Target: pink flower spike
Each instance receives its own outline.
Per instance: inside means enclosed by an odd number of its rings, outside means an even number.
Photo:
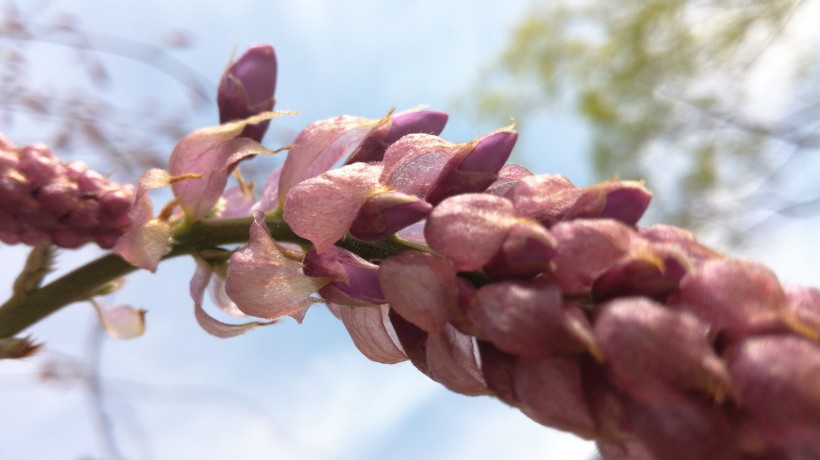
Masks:
[[[275,102],[274,97],[277,78],[277,61],[273,47],[269,45],[258,45],[249,49],[238,59],[230,64],[223,74],[219,86],[217,96],[220,118],[220,124],[243,119],[272,110]],[[260,143],[269,124],[267,120],[260,123],[246,126],[239,137],[248,137]]]
[[[312,242],[316,249],[320,253],[345,236],[360,210],[369,197],[383,188],[377,181],[381,171],[381,164],[354,163],[322,174],[316,177],[303,181],[290,190],[284,203],[284,219],[296,234]]]
[[[290,315],[299,318],[317,299],[310,295],[328,283],[327,279],[309,277],[303,274],[301,262],[289,259],[283,255],[270,235],[262,213],[256,210],[253,214],[255,220],[250,229],[250,239],[247,246],[234,253],[230,260],[226,278],[225,291],[243,313],[253,316],[273,319]]]
[[[316,121],[307,126],[296,138],[283,166],[278,186],[279,205],[283,205],[287,195],[292,188],[301,182],[319,175],[330,169],[335,164],[346,155],[357,149],[368,135],[388,120],[372,120],[360,117],[346,116],[340,116],[335,118]]]
[[[190,295],[194,301],[195,317],[200,327],[208,333],[219,338],[228,338],[240,335],[255,327],[269,325],[276,321],[264,322],[253,321],[242,324],[229,324],[218,320],[207,313],[203,307],[203,294],[212,276],[213,270],[211,266],[203,260],[197,259],[197,268],[190,282]]]
[[[256,141],[243,137],[238,137],[246,126],[269,120],[280,113],[267,112],[242,121],[198,130],[184,137],[173,150],[169,163],[169,171],[174,177],[189,174],[202,174],[201,178],[175,182],[172,186],[174,194],[189,219],[196,220],[204,218],[211,212],[224,190],[231,170],[240,160],[256,154],[271,153]]]

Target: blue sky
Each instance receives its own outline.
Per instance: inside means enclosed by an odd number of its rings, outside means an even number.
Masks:
[[[540,426],[491,398],[470,398],[450,393],[405,363],[391,366],[371,363],[357,352],[341,324],[321,307],[313,307],[302,326],[290,321],[225,341],[207,335],[196,326],[187,284],[194,267],[190,261],[175,260],[163,265],[156,274],[137,273],[111,301],[149,309],[147,335],[135,341],[105,341],[101,359],[108,406],[119,443],[128,458],[185,459],[456,459],[589,459],[595,450],[587,443]],[[175,55],[214,85],[233,51],[258,43],[274,43],[279,58],[278,109],[299,110],[302,115],[276,119],[270,146],[316,119],[347,113],[377,118],[393,107],[403,109],[423,104],[445,111],[471,86],[501,48],[511,27],[525,12],[530,1],[481,2],[424,0],[395,2],[310,0],[306,1],[102,1],[69,2],[44,2],[53,11],[73,9],[85,29],[152,42],[176,26],[192,31],[196,46]],[[31,377],[47,361],[68,355],[82,361],[95,320],[90,306],[78,304],[64,310],[32,329],[32,333],[49,344],[43,359],[20,363],[0,363],[0,402],[4,420],[0,435],[0,459],[21,459],[103,457],[86,392],[80,384],[42,383]],[[577,184],[588,184],[585,129],[570,113],[552,113],[535,129],[523,131],[515,155],[534,171],[563,173]],[[820,219],[783,225],[746,253],[773,266],[786,281],[819,284],[814,262],[820,257],[815,239]],[[118,85],[110,95],[124,106],[148,93],[168,102],[181,98],[179,84],[152,69],[118,58],[109,59]],[[444,137],[463,142],[497,127],[476,123],[469,114],[453,112]],[[5,267],[0,275],[0,297],[8,294],[14,272],[25,256],[25,247],[0,247]],[[67,252],[59,258],[65,269],[95,255],[89,247],[76,254]],[[201,124],[212,124],[216,119],[215,109],[194,115]],[[47,59],[43,68],[53,68],[59,61]],[[18,133],[21,138],[37,136],[31,131]]]

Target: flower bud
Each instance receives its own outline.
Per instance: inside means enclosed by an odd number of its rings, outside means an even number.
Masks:
[[[217,99],[220,117],[220,124],[243,119],[268,111],[272,110],[275,102],[274,98],[277,76],[277,61],[273,47],[266,45],[260,45],[251,48],[227,68],[223,74],[218,88]],[[268,127],[269,121],[265,121],[254,125],[247,125],[240,136],[250,138],[260,142]]]

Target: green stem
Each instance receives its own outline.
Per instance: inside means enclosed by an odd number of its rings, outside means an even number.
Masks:
[[[105,285],[138,269],[116,255],[108,254],[86,264],[61,277],[22,296],[14,296],[0,307],[0,338],[14,336],[60,309],[72,303],[89,299]],[[242,218],[204,220],[181,226],[174,233],[174,245],[164,259],[193,254],[222,245],[247,242],[252,217]],[[347,237],[336,244],[369,260],[380,260],[410,248],[419,249],[411,243],[397,238],[393,238],[373,243],[360,241]],[[265,219],[274,240],[309,245],[307,241],[292,232],[279,214],[271,214]]]

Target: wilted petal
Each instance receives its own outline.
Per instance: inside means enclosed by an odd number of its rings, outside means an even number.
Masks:
[[[138,337],[143,335],[145,330],[145,310],[137,309],[129,305],[119,305],[115,306],[101,305],[96,302],[92,302],[98,315],[101,324],[107,333],[114,338],[123,339],[129,339]]]
[[[560,291],[556,285],[542,280],[531,281],[503,281],[490,284],[479,288],[473,300],[473,305],[467,316],[482,334],[481,338],[489,340],[501,350],[518,356],[534,358],[543,357],[566,351],[592,351],[597,354],[596,348],[588,322],[582,312],[575,307],[563,303]]]
[[[367,358],[373,361],[385,364],[392,364],[404,361],[408,358],[401,349],[392,326],[388,319],[389,308],[385,305],[366,307],[352,307],[341,304],[338,308],[339,315],[355,345]]]
[[[696,391],[711,397],[716,401],[721,401],[734,392],[727,370],[707,339],[707,325],[688,312],[671,310],[646,298],[635,297],[615,300],[602,305],[593,327],[594,334],[613,380],[618,388],[636,399],[657,404],[673,400],[682,393]]]
[[[516,222],[512,204],[507,199],[485,194],[464,194],[452,197],[437,205],[428,217],[425,229],[425,238],[431,248],[437,252],[452,260],[459,271],[466,271],[479,269],[491,260],[499,250],[507,235],[510,226]]]
[[[296,138],[283,166],[278,187],[279,203],[285,203],[286,197],[290,190],[299,183],[307,179],[312,178],[327,171],[343,157],[358,148],[361,143],[371,131],[387,122],[386,120],[372,120],[359,117],[344,116],[316,121],[307,126]]]
[[[379,279],[382,290],[388,302],[403,318],[428,332],[439,332],[457,308],[457,295],[456,271],[448,260],[425,253],[414,251],[407,251],[382,261],[379,270]]]
[[[230,260],[226,278],[226,293],[245,314],[258,317],[273,318],[304,313],[317,299],[309,296],[328,283],[328,279],[308,277],[302,273],[302,266],[300,262],[288,259],[280,251],[270,235],[262,213],[257,210],[254,214],[254,221],[250,229],[250,239],[247,246],[233,254]]]
[[[688,274],[682,281],[680,291],[668,300],[670,304],[691,311],[708,323],[714,330],[723,332],[732,338],[736,338],[782,326],[782,319],[785,315],[788,304],[785,294],[775,274],[768,267],[756,262],[742,260],[714,259],[703,263],[696,272]]]
[[[381,161],[388,146],[395,142],[402,137],[409,134],[418,133],[437,135],[442,131],[448,118],[447,114],[443,112],[424,110],[411,110],[389,116],[388,122],[371,131],[358,149],[347,159],[346,164],[358,162],[372,162]]]
[[[377,182],[382,167],[377,164],[354,163],[322,174],[316,177],[303,181],[291,189],[287,196],[284,208],[284,219],[296,234],[311,241],[320,253],[345,236],[363,204],[372,195],[383,187]]]
[[[170,184],[171,177],[166,171],[158,169],[151,169],[143,173],[139,181],[137,191],[134,197],[134,204],[131,210],[132,227],[119,239],[112,250],[132,265],[155,272],[162,257],[170,251],[171,243],[171,227],[167,221],[155,219],[153,215],[153,206],[147,191]]]
[[[477,360],[472,337],[461,333],[448,323],[440,332],[428,334],[426,345],[427,362],[429,371],[432,378],[452,391],[471,396],[489,394]]]
[[[388,318],[399,341],[401,347],[404,352],[413,365],[425,375],[430,376],[430,372],[428,368],[426,351],[428,334],[426,332],[405,319],[394,309],[390,308],[388,314]]]
[[[231,169],[242,159],[255,154],[270,153],[255,140],[244,137],[238,137],[246,126],[268,120],[278,114],[271,112],[265,113],[242,121],[198,130],[184,137],[173,150],[169,163],[169,172],[175,176],[190,174],[202,174],[201,178],[175,182],[172,186],[175,195],[189,219],[196,220],[206,217],[213,208],[224,191]]]
[[[195,317],[200,327],[208,333],[214,336],[222,338],[228,338],[240,335],[255,327],[273,324],[276,321],[266,322],[260,322],[254,321],[241,324],[229,324],[218,320],[207,313],[203,307],[203,297],[204,291],[210,280],[213,272],[212,267],[206,262],[198,259],[196,270],[191,280],[189,287],[190,294],[195,303]]]
[[[371,196],[362,206],[350,227],[349,231],[354,237],[366,241],[377,241],[383,239],[412,224],[426,217],[432,209],[432,205],[413,195],[409,195],[398,192],[389,191]]]

